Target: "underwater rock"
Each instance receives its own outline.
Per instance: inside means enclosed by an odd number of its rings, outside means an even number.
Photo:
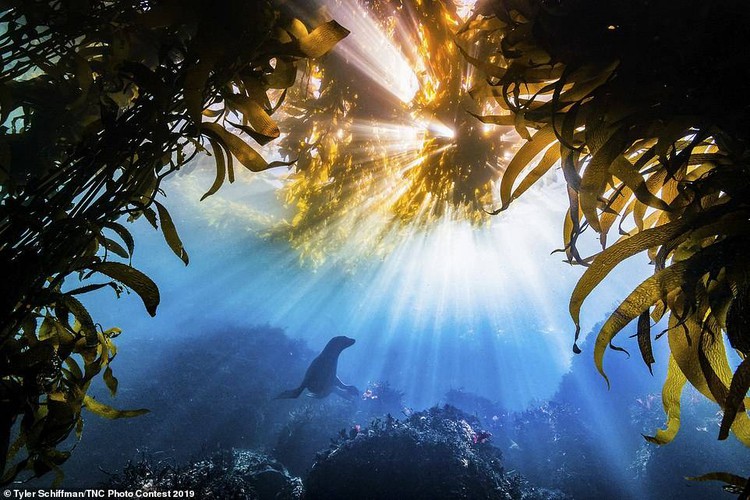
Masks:
[[[489,444],[490,434],[480,428],[478,420],[450,406],[415,413],[401,421],[388,416],[383,420],[378,419],[367,429],[353,429],[349,432],[342,431],[338,441],[334,442],[329,450],[320,454],[305,483],[307,500],[328,499],[386,499],[399,498],[422,499],[505,499],[565,498],[556,492],[535,490],[516,475],[506,474],[503,469],[501,451]]]
[[[361,398],[365,404],[366,410],[369,415],[376,416],[381,416],[389,413],[396,414],[401,414],[406,410],[404,400],[404,392],[394,387],[387,381],[375,381],[369,383]]]
[[[108,488],[124,491],[160,491],[187,490],[195,492],[195,498],[206,499],[288,500],[300,500],[303,495],[303,484],[299,478],[291,476],[281,463],[259,452],[248,450],[219,451],[206,459],[193,462],[186,466],[178,467],[162,462],[154,462],[150,457],[144,457],[136,463],[130,462],[121,473],[112,477],[107,484]]]
[[[393,387],[386,381],[370,382],[360,399],[351,401],[340,398],[330,398],[323,400],[307,397],[305,403],[294,406],[287,414],[287,420],[279,428],[273,452],[273,456],[282,462],[292,474],[302,476],[307,474],[314,462],[319,451],[327,447],[331,441],[331,436],[336,436],[341,428],[349,429],[366,423],[377,417],[382,417],[388,413],[401,414],[404,409],[403,392]]]
[[[340,429],[355,426],[356,422],[361,420],[356,417],[356,408],[346,400],[340,399],[330,399],[320,404],[308,404],[290,411],[286,422],[279,431],[273,454],[279,460],[295,475],[305,475],[312,465],[318,452],[329,445],[332,436],[336,435]]]

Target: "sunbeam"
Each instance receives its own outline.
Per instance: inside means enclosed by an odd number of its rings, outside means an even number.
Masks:
[[[410,226],[428,228],[442,220],[467,220],[476,225],[487,222],[486,208],[496,206],[497,182],[520,140],[513,128],[483,124],[474,116],[494,112],[490,101],[480,103],[469,95],[476,75],[459,51],[459,43],[475,53],[483,48],[465,38],[462,26],[473,5],[470,1],[455,5],[443,2],[408,3],[329,0],[324,6],[352,31],[328,59],[310,65],[302,76],[302,84],[287,98],[281,122],[290,133],[280,141],[280,153],[289,160],[297,159],[282,194],[295,215],[277,232],[290,241],[306,260],[319,264],[339,249],[352,250],[343,236],[367,227],[360,250],[366,253],[388,249],[389,234],[411,232]]]
[[[412,100],[419,89],[419,81],[413,69],[414,65],[406,59],[395,41],[383,34],[382,28],[363,4],[357,0],[341,0],[328,5],[330,11],[336,12],[336,19],[353,33],[338,45],[337,51],[352,68],[361,72],[375,83],[407,105]],[[401,26],[394,26],[393,29],[400,30]]]
[[[373,219],[336,218],[336,224],[321,228],[321,239],[346,230],[348,244],[332,253],[324,263],[314,267],[299,264],[295,249],[287,249],[284,241],[255,242],[256,238],[268,233],[290,213],[275,196],[277,178],[268,173],[238,178],[238,185],[201,202],[201,213],[211,215],[204,222],[244,243],[233,243],[232,255],[264,256],[260,264],[252,259],[222,271],[219,267],[211,271],[211,285],[200,293],[220,296],[223,290],[234,289],[212,314],[233,318],[241,310],[250,324],[270,322],[315,345],[323,345],[333,334],[346,334],[359,340],[346,356],[352,361],[341,368],[349,379],[389,382],[402,388],[415,406],[434,404],[450,389],[467,387],[510,408],[520,409],[534,400],[550,397],[572,361],[572,327],[565,307],[568,295],[581,271],[577,268],[561,264],[561,257],[549,253],[558,246],[557,229],[567,194],[563,183],[553,177],[490,224],[475,227],[470,221],[445,218],[428,228],[414,226],[391,231],[377,241],[371,234]],[[623,281],[637,281],[642,274],[631,265],[598,292],[601,302],[586,314],[598,320],[617,298]],[[179,178],[182,201],[190,206],[201,195],[200,175]],[[542,370],[532,360],[545,360]]]

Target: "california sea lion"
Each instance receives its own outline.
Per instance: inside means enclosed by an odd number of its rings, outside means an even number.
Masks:
[[[358,396],[359,392],[356,387],[344,384],[337,376],[337,365],[339,356],[342,350],[354,344],[356,340],[343,336],[338,336],[331,339],[323,350],[311,363],[300,386],[295,389],[285,391],[278,395],[275,399],[290,398],[297,398],[305,388],[309,391],[311,397],[324,398],[334,391],[340,396],[351,399]]]

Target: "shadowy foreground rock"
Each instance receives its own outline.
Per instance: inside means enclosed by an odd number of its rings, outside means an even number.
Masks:
[[[342,430],[327,450],[320,452],[305,481],[291,475],[283,465],[267,455],[252,450],[236,450],[217,453],[206,459],[181,467],[177,467],[145,458],[136,463],[130,463],[121,474],[111,477],[107,487],[121,490],[162,491],[187,490],[195,492],[195,498],[208,499],[341,500],[440,499],[476,499],[562,500],[568,498],[558,491],[535,488],[517,474],[504,472],[501,451],[490,443],[491,434],[481,428],[479,420],[449,405],[412,414],[403,421],[389,416],[374,420],[369,428],[361,429],[358,425],[349,430]]]
[[[128,464],[121,474],[112,477],[108,483],[109,488],[125,491],[192,491],[197,499],[300,500],[303,495],[303,485],[300,479],[289,475],[286,469],[278,462],[264,454],[248,450],[234,450],[215,453],[209,458],[194,462],[186,466],[178,467],[163,463],[156,463],[151,459],[145,458],[138,462]]]
[[[376,499],[408,498],[413,499],[532,499],[565,498],[559,492],[535,489],[517,475],[504,473],[501,451],[490,444],[491,434],[481,429],[478,420],[450,406],[415,413],[402,421],[389,417],[374,421],[370,428],[363,430],[356,428],[341,435],[328,451],[320,454],[305,483],[307,500]]]

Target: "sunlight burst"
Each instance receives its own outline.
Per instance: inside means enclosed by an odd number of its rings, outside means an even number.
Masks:
[[[474,2],[372,2],[353,0],[329,0],[325,7],[352,32],[328,59],[310,65],[302,76],[300,85],[285,102],[283,124],[288,133],[280,142],[282,155],[297,160],[283,191],[284,200],[296,213],[277,233],[288,238],[306,259],[318,262],[356,240],[365,254],[389,247],[388,238],[409,225],[428,229],[441,219],[466,220],[476,225],[489,220],[485,210],[495,205],[495,185],[520,141],[513,129],[483,124],[474,116],[492,113],[492,106],[470,97],[476,75],[461,52],[477,52],[483,49],[462,30]]]

